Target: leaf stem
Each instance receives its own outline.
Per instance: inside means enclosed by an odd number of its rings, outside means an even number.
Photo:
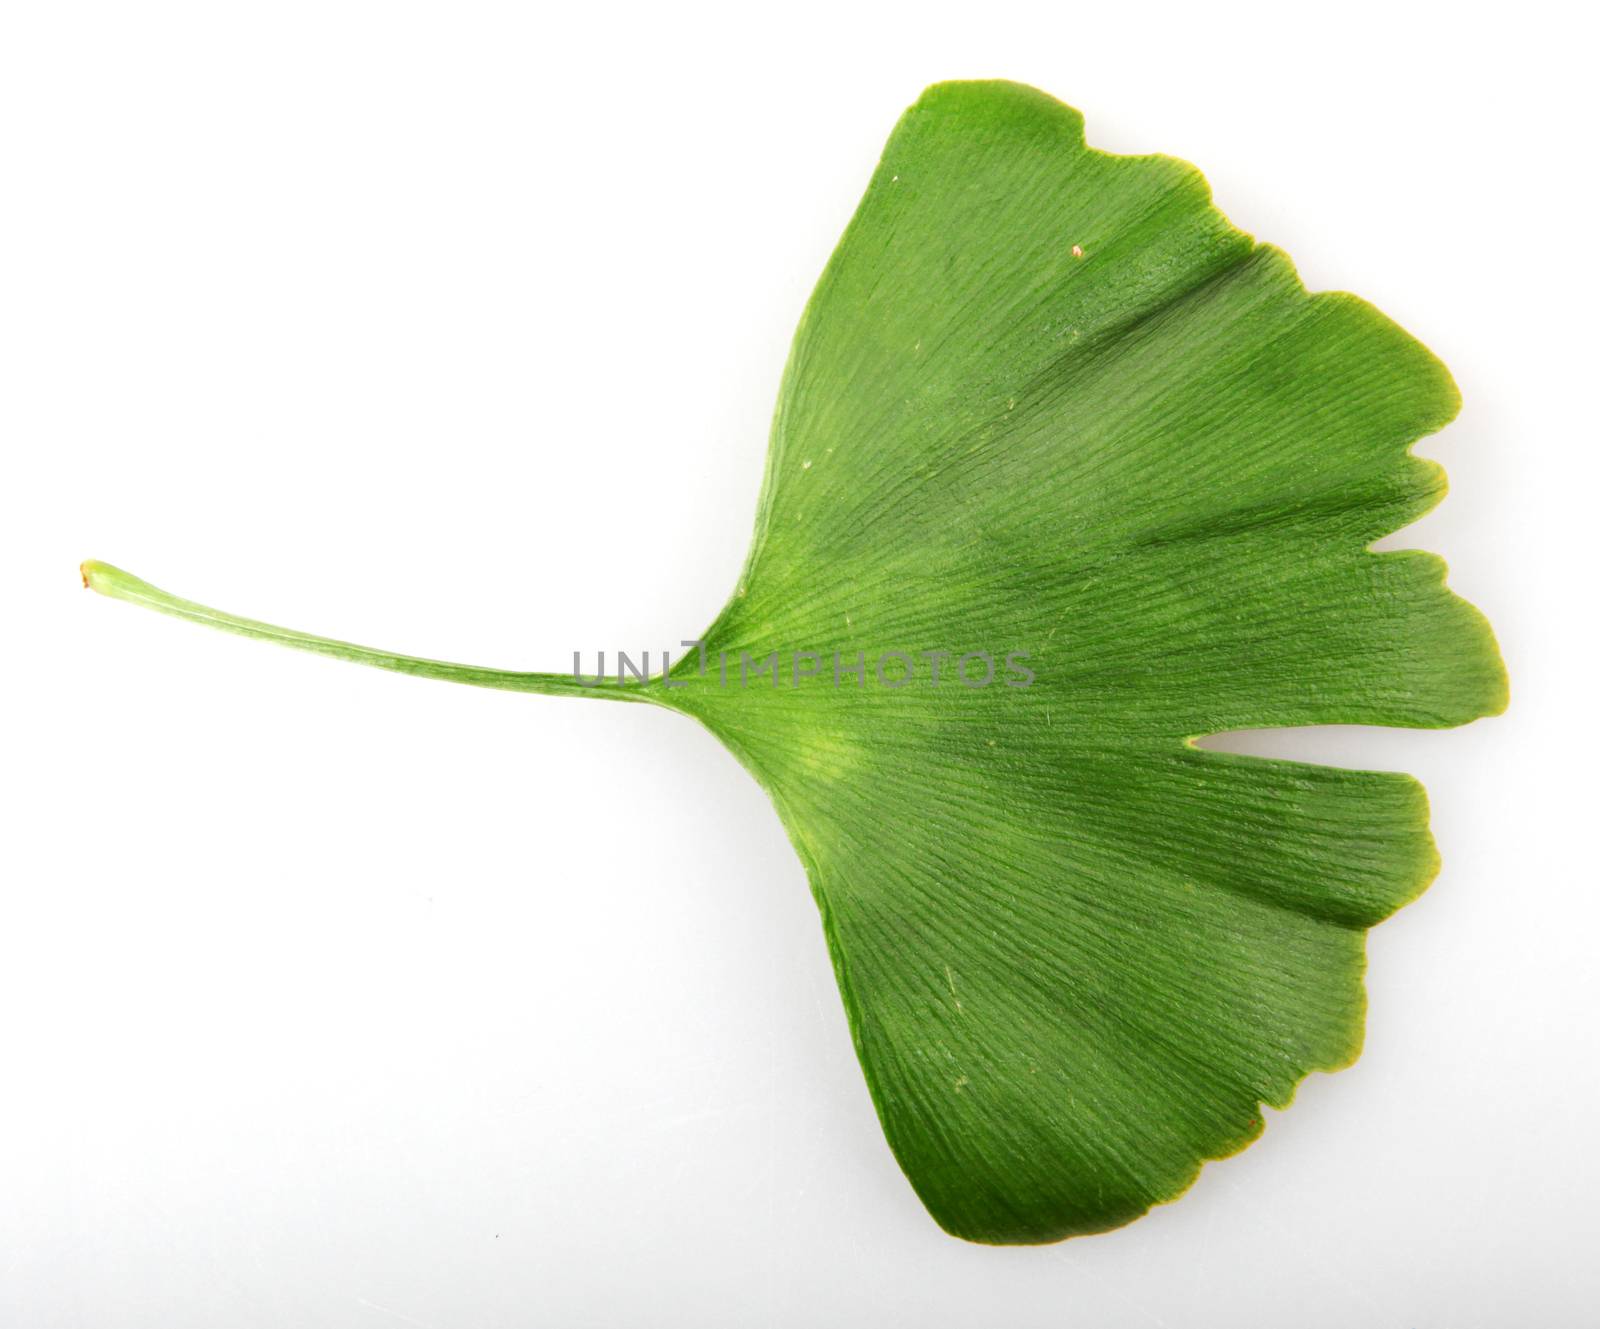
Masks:
[[[610,679],[585,683],[568,674],[512,672],[396,654],[236,616],[174,596],[117,567],[91,559],[80,566],[84,586],[103,595],[233,633],[396,672],[484,687],[530,693],[630,701],[653,700],[646,685],[623,686]]]

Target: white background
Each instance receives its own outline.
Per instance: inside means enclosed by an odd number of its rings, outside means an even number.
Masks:
[[[1039,5],[651,7],[11,3],[0,32],[0,405],[4,452],[3,894],[0,898],[0,1324],[7,1328],[486,1326],[1579,1326],[1595,1322],[1597,1154],[1593,648],[1595,196],[1590,48],[1555,7]],[[665,712],[476,691],[375,673],[209,633],[82,593],[76,563],[100,556],[201,601],[382,646],[507,667],[565,669],[575,648],[668,646],[709,623],[744,556],[771,405],[792,326],[899,112],[928,81],[980,75],[1031,81],[1083,109],[1093,145],[1197,162],[1236,223],[1291,252],[1310,286],[1359,291],[1438,351],[1465,391],[1462,418],[1422,449],[1450,466],[1450,500],[1397,542],[1434,548],[1498,628],[1514,682],[1510,714],[1457,732],[1315,731],[1228,741],[1246,749],[1414,771],[1429,785],[1445,869],[1430,894],[1372,935],[1368,1050],[1355,1070],[1312,1079],[1247,1154],[1209,1167],[1191,1194],[1121,1232],[1039,1249],[985,1249],[946,1238],[921,1209],[884,1145],[853,1055],[806,881],[763,794],[704,731]]]

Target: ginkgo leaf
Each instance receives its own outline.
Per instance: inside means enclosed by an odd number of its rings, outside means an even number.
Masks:
[[[1506,680],[1490,630],[1427,554],[1368,549],[1443,496],[1443,472],[1408,451],[1458,410],[1450,375],[1420,344],[1355,297],[1305,292],[1286,257],[1231,227],[1194,169],[1169,158],[1112,156],[1087,148],[1077,112],[1014,83],[936,85],[904,116],[801,321],[780,394],[752,548],[730,604],[668,676],[637,683],[470,669],[309,638],[182,602],[102,563],[84,565],[95,589],[215,625],[388,667],[516,690],[648,700],[699,718],[767,788],[811,879],[865,1078],[892,1150],[936,1220],[959,1237],[1032,1243],[1117,1227],[1186,1189],[1203,1162],[1243,1148],[1307,1073],[1348,1065],[1362,1042],[1364,931],[1423,890],[1437,868],[1422,788],[1405,775],[1332,769],[1198,749],[1195,738],[1232,729],[1325,724],[1452,726],[1504,708]]]

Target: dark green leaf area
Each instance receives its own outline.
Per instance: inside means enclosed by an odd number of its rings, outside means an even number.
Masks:
[[[1425,512],[1443,495],[1443,473],[1408,450],[1458,409],[1451,377],[1419,343],[1355,297],[1306,293],[1286,257],[1231,228],[1193,168],[1167,158],[1117,158],[1086,148],[1078,114],[1029,88],[981,82],[935,86],[905,115],[805,313],[780,394],[754,544],[735,596],[705,638],[711,653],[779,654],[777,678],[723,687],[685,661],[664,701],[703,719],[771,792],[810,874],[869,1087],[893,1150],[935,1217],[952,1233],[987,1242],[1036,1242],[1113,1227],[1182,1192],[1204,1161],[1236,1151],[1261,1132],[1260,1104],[1285,1105],[1306,1073],[1348,1064],[1362,1041],[1364,930],[1422,891],[1437,866],[1421,787],[1407,777],[1236,757],[1194,748],[1193,737],[1230,729],[1318,724],[1453,725],[1502,709],[1506,683],[1490,631],[1425,553],[1369,553],[1368,544]],[[830,680],[831,657],[950,651],[937,687],[920,657],[910,685]],[[1002,673],[987,687],[966,687],[952,674],[955,654],[987,651]],[[792,681],[794,652],[821,652],[823,675]],[[1006,654],[1025,654],[1032,684],[1007,686]]]

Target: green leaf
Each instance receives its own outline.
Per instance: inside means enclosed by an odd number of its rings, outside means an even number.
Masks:
[[[1203,1161],[1236,1152],[1262,1131],[1261,1104],[1287,1105],[1301,1077],[1352,1062],[1362,1038],[1364,931],[1423,890],[1437,868],[1422,789],[1412,779],[1199,750],[1195,737],[1232,729],[1321,724],[1456,725],[1505,707],[1504,669],[1483,618],[1447,590],[1437,558],[1367,548],[1441,499],[1443,473],[1408,449],[1454,417],[1459,398],[1445,368],[1394,324],[1353,296],[1306,293],[1285,256],[1230,227],[1194,169],[1172,159],[1115,157],[1085,147],[1079,114],[1036,91],[1004,82],[934,86],[903,118],[801,321],[780,394],[752,549],[731,602],[670,679],[586,689],[569,677],[465,669],[305,637],[181,602],[102,564],[85,565],[89,584],[190,618],[376,664],[497,687],[650,700],[697,717],[738,755],[771,795],[812,882],[861,1064],[890,1145],[919,1195],[946,1230],[975,1241],[1032,1243],[1117,1227],[1187,1188]]]

